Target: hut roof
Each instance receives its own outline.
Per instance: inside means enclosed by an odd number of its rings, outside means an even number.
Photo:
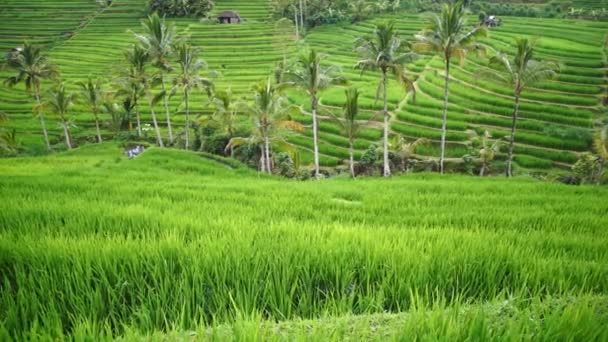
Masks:
[[[233,11],[224,11],[218,15],[218,17],[223,18],[240,18],[239,14],[237,12]]]

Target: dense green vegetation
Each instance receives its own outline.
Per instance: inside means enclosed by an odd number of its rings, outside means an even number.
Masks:
[[[606,188],[574,187],[522,179],[510,181],[424,174],[384,180],[375,179],[296,182],[260,176],[238,164],[212,162],[203,155],[153,148],[134,160],[126,159],[117,145],[107,142],[52,156],[0,161],[0,188],[6,201],[0,202],[0,275],[0,334],[18,339],[88,335],[145,335],[166,332],[184,335],[216,325],[216,333],[250,337],[264,332],[279,337],[313,334],[376,334],[382,331],[395,336],[465,336],[525,340],[545,336],[549,339],[605,340],[608,257],[605,247],[607,241]],[[350,319],[358,322],[352,329],[342,330]],[[265,331],[254,329],[264,320]],[[319,322],[297,322],[325,317]],[[335,318],[356,314],[361,318]],[[271,321],[287,321],[276,326]]]
[[[541,82],[524,94],[521,105],[520,138],[515,147],[520,160],[536,159],[545,167],[569,168],[577,159],[579,152],[591,149],[592,130],[605,88],[603,41],[606,25],[602,22],[504,17],[502,26],[491,30],[484,42],[494,51],[513,54],[515,36],[542,36],[537,47],[537,59],[561,62],[562,67],[557,80]],[[52,49],[49,57],[60,69],[68,90],[78,91],[77,81],[85,81],[89,75],[100,76],[109,84],[120,67],[124,50],[136,41],[130,31],[141,33],[140,21],[146,8],[137,0],[116,0],[109,6],[99,6],[93,1],[67,1],[60,6],[48,1],[33,1],[27,6],[21,2],[2,3],[3,24],[0,42],[5,50],[19,45],[24,38]],[[216,25],[189,19],[173,19],[180,35],[189,33],[191,45],[203,48],[202,53],[218,90],[231,90],[236,101],[243,97],[251,98],[250,85],[265,79],[276,68],[275,63],[294,56],[295,43],[287,28],[269,20],[271,3],[259,0],[254,2],[216,1],[212,14],[229,9],[237,10],[245,21],[239,25]],[[470,55],[465,64],[452,67],[446,156],[461,157],[460,151],[466,148],[468,128],[480,132],[489,129],[496,138],[503,138],[509,134],[513,100],[510,88],[475,77],[474,72],[488,63],[486,57]],[[372,118],[374,111],[382,109],[382,104],[375,101],[374,74],[361,75],[353,68],[359,58],[353,50],[354,39],[370,35],[377,17],[395,20],[400,37],[408,41],[425,26],[422,15],[403,13],[392,15],[375,13],[373,18],[354,24],[342,23],[317,27],[307,33],[303,43],[329,55],[328,62],[340,66],[352,84],[361,90],[362,119]],[[406,66],[416,78],[417,102],[402,103],[403,95],[395,82],[389,82],[388,107],[393,112],[390,133],[403,135],[410,139],[422,137],[430,139],[430,146],[419,151],[436,151],[441,139],[442,64],[440,59],[427,57]],[[19,87],[11,89],[0,87],[3,100],[0,111],[9,114],[9,121],[2,125],[9,131],[15,130],[23,152],[39,153],[44,151],[38,120],[31,115],[32,101]],[[347,158],[348,144],[328,116],[321,115],[318,136],[321,164],[327,166],[342,164]],[[94,119],[89,107],[77,102],[70,114],[73,139],[78,144],[97,140]],[[345,100],[343,88],[334,87],[320,94],[320,105],[337,113]],[[298,146],[303,165],[313,164],[311,133],[307,129],[301,135],[287,138]],[[183,133],[185,110],[181,96],[173,96],[169,102],[175,134]],[[371,143],[379,144],[382,133],[378,124],[368,128],[378,132],[358,138],[354,154],[361,155]],[[191,98],[192,117],[212,112],[204,93],[194,93]],[[51,143],[61,150],[62,129],[57,123],[59,116],[49,114],[48,125]],[[164,118],[165,109],[162,100],[156,107],[161,133],[166,138],[169,134]],[[102,114],[102,136],[109,138],[114,135],[109,114]],[[310,110],[305,96],[294,91],[289,94],[290,99]],[[141,110],[143,124],[153,124],[146,105]],[[68,16],[53,15],[67,6],[79,7]],[[295,117],[304,125],[311,125],[310,112]],[[525,165],[515,162],[520,169],[539,169],[529,163]],[[174,71],[166,76],[167,82],[177,75],[177,67],[174,63]],[[1,71],[2,78],[9,75],[8,71]],[[497,158],[505,159],[503,150]],[[426,155],[436,158],[439,152]]]

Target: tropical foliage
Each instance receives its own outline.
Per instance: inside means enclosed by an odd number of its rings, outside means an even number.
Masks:
[[[304,127],[290,118],[290,114],[294,111],[294,107],[289,104],[286,97],[281,94],[281,86],[273,84],[270,78],[265,82],[259,83],[253,87],[253,94],[254,96],[252,104],[245,104],[244,109],[252,119],[251,133],[249,137],[240,137],[232,138],[228,144],[227,149],[231,149],[238,146],[247,145],[259,148],[260,156],[259,167],[261,172],[268,173],[272,173],[273,167],[273,146],[280,148],[287,149],[291,147],[284,139],[285,130],[303,131]]]
[[[507,85],[513,88],[513,94],[515,101],[512,120],[513,121],[509,138],[509,143],[507,165],[507,177],[512,177],[513,173],[513,155],[516,131],[520,107],[520,100],[523,90],[537,83],[556,77],[559,70],[559,65],[553,62],[541,61],[534,60],[536,41],[523,38],[517,38],[515,44],[517,49],[515,54],[512,59],[509,55],[502,53],[495,56],[490,59],[490,65],[495,67],[499,70],[491,69],[486,69],[481,71],[480,76],[494,80]]]
[[[318,135],[319,117],[318,119],[319,92],[327,89],[332,85],[346,83],[345,79],[337,75],[339,70],[334,66],[323,66],[324,61],[327,57],[326,55],[317,53],[314,49],[300,55],[294,66],[283,75],[283,79],[286,85],[297,87],[305,91],[310,98],[313,124],[312,128],[313,132],[313,140],[314,170],[316,179],[320,176],[319,170],[320,166],[319,162]]]
[[[148,11],[151,13],[157,12],[163,16],[178,17],[204,17],[213,9],[214,3],[210,0],[148,0]]]
[[[363,72],[367,70],[375,70],[381,72],[381,78],[376,93],[376,101],[382,96],[383,104],[384,129],[383,152],[384,163],[383,170],[383,174],[386,178],[391,175],[389,156],[389,124],[390,116],[388,108],[388,77],[391,76],[400,84],[404,87],[406,93],[415,93],[414,81],[406,74],[404,65],[415,60],[418,56],[411,52],[405,52],[405,44],[399,37],[396,31],[394,22],[385,22],[377,25],[372,38],[360,38],[356,43],[356,50],[361,58],[357,63],[355,67]]]
[[[443,60],[445,65],[444,72],[444,88],[440,160],[439,161],[440,172],[444,174],[444,166],[447,130],[447,121],[449,93],[450,70],[452,59],[456,58],[463,64],[467,54],[471,50],[479,51],[484,48],[476,44],[476,39],[486,35],[486,29],[482,26],[471,28],[467,25],[466,12],[466,3],[461,0],[457,0],[450,4],[446,4],[443,6],[440,14],[433,14],[429,17],[427,26],[420,34],[416,35],[417,43],[413,45],[415,50],[422,53],[432,53],[440,56]]]
[[[27,92],[33,95],[37,104],[37,108],[42,108],[41,91],[41,84],[43,80],[54,79],[58,76],[58,70],[48,59],[42,52],[40,48],[26,42],[23,46],[15,49],[9,52],[5,63],[7,67],[17,73],[6,79],[5,84],[12,88],[18,84],[23,83]],[[45,121],[44,114],[41,110],[37,112],[39,118],[46,147],[49,151],[51,147]]]

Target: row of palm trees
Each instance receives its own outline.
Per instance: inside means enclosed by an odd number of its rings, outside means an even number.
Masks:
[[[415,100],[415,84],[405,73],[404,65],[419,57],[416,53],[433,54],[442,58],[444,65],[444,91],[439,166],[439,170],[443,175],[445,168],[445,157],[449,96],[450,71],[453,59],[457,59],[462,64],[469,52],[485,53],[486,48],[478,42],[478,38],[485,37],[487,32],[484,26],[469,27],[466,18],[466,2],[456,1],[443,7],[441,13],[431,15],[425,29],[415,37],[412,43],[403,42],[397,35],[393,23],[377,24],[373,39],[359,39],[357,45],[357,50],[362,58],[356,66],[362,70],[371,69],[381,71],[381,78],[376,97],[383,94],[384,136],[383,140],[384,162],[383,173],[385,177],[391,175],[388,154],[389,124],[390,116],[387,106],[387,80],[389,73],[405,88],[406,92],[413,94]],[[536,41],[520,37],[516,41],[517,50],[512,59],[506,54],[500,53],[490,59],[490,64],[495,68],[486,68],[479,71],[478,76],[499,81],[512,87],[515,100],[511,133],[508,138],[509,144],[506,175],[512,177],[513,152],[521,95],[525,88],[537,82],[555,77],[560,67],[557,63],[533,60]],[[410,48],[408,52],[403,52],[404,45]]]
[[[228,135],[233,137],[236,114],[240,109],[250,113],[254,121],[250,136],[232,138],[227,147],[231,152],[237,146],[247,143],[260,146],[262,172],[271,172],[271,139],[280,140],[277,133],[283,129],[302,130],[302,126],[289,119],[289,113],[293,108],[282,94],[284,87],[300,88],[310,98],[313,138],[314,174],[318,179],[320,173],[318,129],[319,125],[319,93],[332,85],[345,84],[346,80],[338,75],[340,69],[326,63],[327,56],[312,50],[302,54],[280,77],[276,84],[269,79],[255,86],[253,105],[232,101],[230,91],[215,91],[212,80],[200,75],[206,64],[198,55],[200,51],[187,44],[187,40],[178,36],[176,28],[154,13],[142,22],[143,33],[134,34],[137,43],[125,55],[126,65],[115,79],[119,89],[114,95],[125,99],[124,108],[135,113],[138,135],[142,134],[139,106],[140,101],[146,100],[151,115],[158,145],[164,146],[155,107],[162,100],[170,145],[175,142],[169,105],[172,96],[181,94],[185,108],[185,148],[190,149],[190,99],[192,91],[203,89],[211,98],[210,102],[216,109],[215,115],[229,121]],[[476,39],[486,35],[484,27],[468,27],[465,16],[465,5],[460,1],[445,6],[441,12],[430,17],[427,27],[409,43],[399,38],[393,22],[378,23],[371,38],[361,38],[356,41],[356,50],[360,57],[355,67],[364,72],[368,70],[378,71],[381,75],[375,99],[383,99],[383,176],[391,176],[389,153],[390,117],[387,92],[389,76],[393,78],[403,86],[405,93],[415,97],[415,81],[406,73],[405,65],[419,57],[417,53],[436,54],[445,62],[445,76],[441,138],[440,173],[444,171],[451,60],[457,59],[462,63],[468,53],[485,51]],[[50,149],[42,108],[50,108],[61,116],[67,145],[71,147],[69,136],[69,123],[64,117],[76,97],[67,93],[63,84],[51,92],[48,101],[41,100],[41,80],[57,78],[59,72],[41,53],[39,48],[26,43],[23,48],[10,54],[6,64],[18,73],[5,82],[11,86],[22,82],[36,100],[46,145]],[[509,146],[507,176],[512,176],[513,148],[517,124],[520,97],[526,86],[555,75],[559,67],[554,63],[533,60],[535,40],[517,39],[517,54],[511,59],[506,54],[498,54],[489,60],[498,69],[485,69],[478,75],[508,83],[513,87],[515,101]],[[363,124],[358,120],[358,90],[348,88],[342,117],[337,119],[349,141],[350,169],[354,177],[353,144]],[[101,142],[99,114],[102,110],[111,111],[117,106],[107,106],[107,94],[100,80],[90,79],[79,84],[81,99],[88,104],[95,118],[97,140]],[[179,65],[178,75],[170,79],[174,61]],[[148,71],[148,65],[155,69],[154,74]]]

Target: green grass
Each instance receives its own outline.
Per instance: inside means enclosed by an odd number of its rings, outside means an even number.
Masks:
[[[522,178],[509,181],[423,174],[387,179],[338,179],[321,182],[295,182],[258,175],[240,164],[187,152],[152,149],[132,161],[125,158],[117,145],[109,143],[45,157],[0,160],[0,187],[4,200],[0,204],[0,337],[63,339],[66,335],[81,336],[178,336],[186,334],[230,334],[249,340],[260,333],[289,340],[291,336],[364,336],[385,331],[390,337],[425,336],[429,338],[468,336],[509,339],[531,334],[552,340],[574,338],[581,340],[605,338],[608,253],[604,247],[608,244],[606,205],[599,199],[607,197],[607,188],[571,187]],[[346,330],[351,319],[359,323]]]

